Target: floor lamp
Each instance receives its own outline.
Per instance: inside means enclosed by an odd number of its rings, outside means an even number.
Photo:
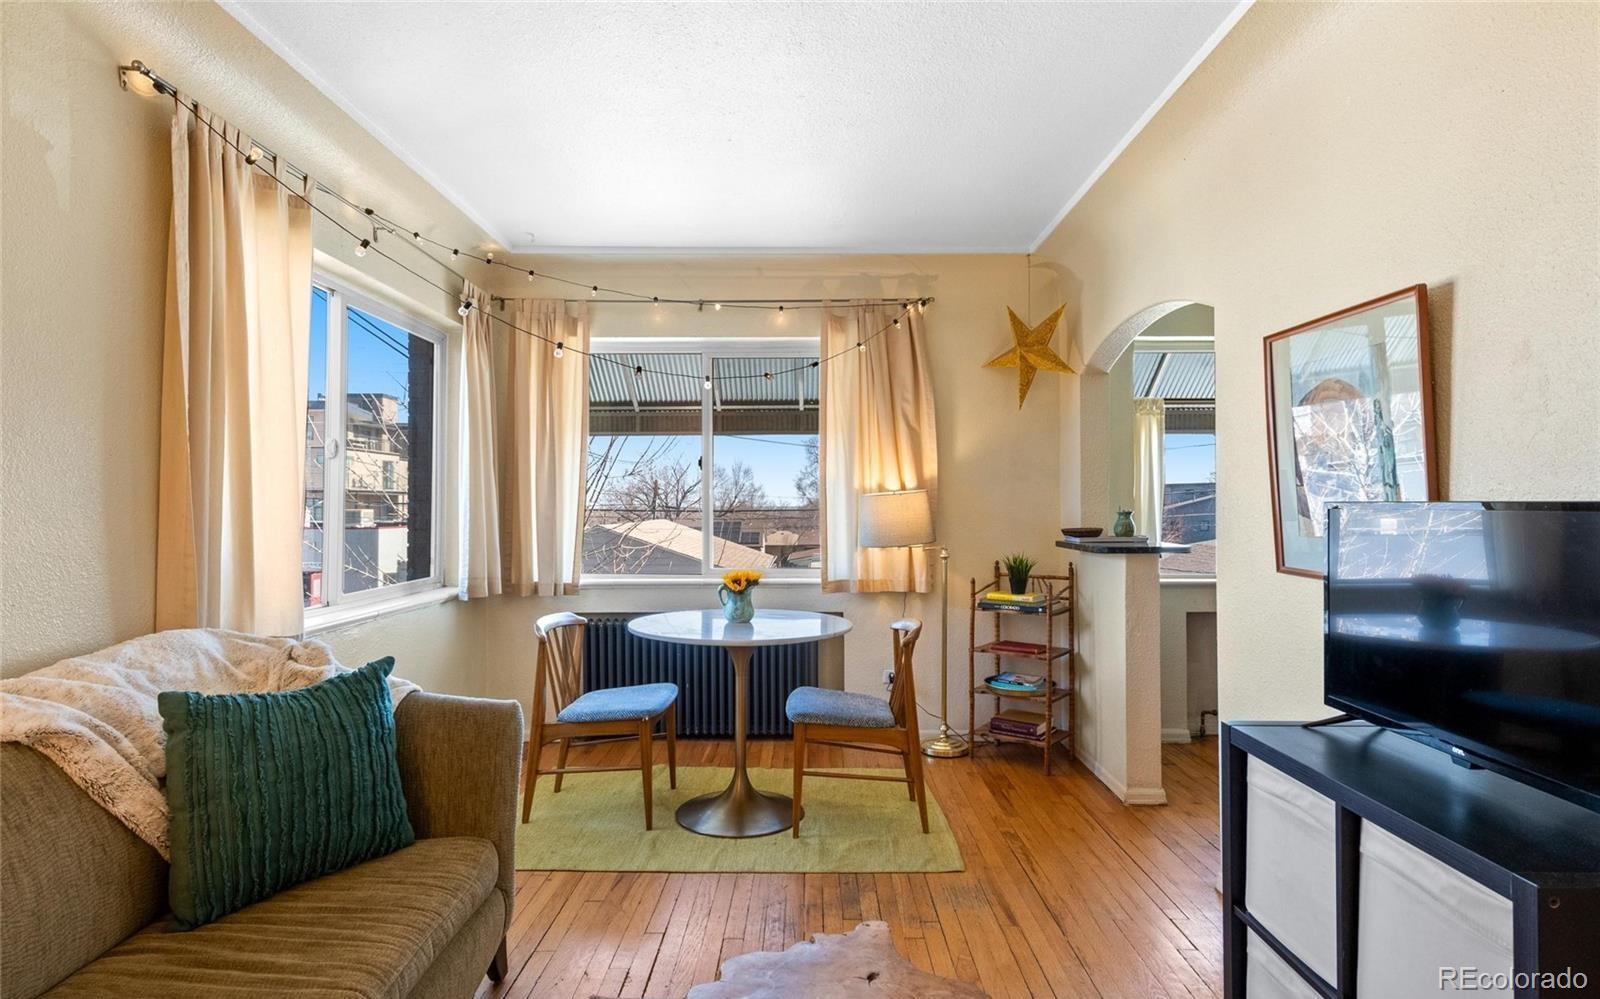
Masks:
[[[860,497],[858,509],[858,542],[863,548],[931,548],[937,546],[928,491],[923,489],[867,493]],[[938,546],[941,569],[940,603],[941,613],[940,644],[940,735],[921,744],[924,755],[937,758],[953,758],[967,755],[970,750],[967,740],[952,730],[948,722],[948,581],[949,553],[947,548]]]

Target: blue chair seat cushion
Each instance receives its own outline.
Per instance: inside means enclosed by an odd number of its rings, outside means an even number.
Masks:
[[[786,703],[786,713],[791,723],[808,723],[870,728],[894,728],[895,722],[889,703],[885,700],[866,694],[803,686],[792,691]]]
[[[556,722],[571,723],[640,720],[654,716],[666,710],[678,698],[679,690],[673,683],[654,683],[590,691],[579,696],[557,714]]]

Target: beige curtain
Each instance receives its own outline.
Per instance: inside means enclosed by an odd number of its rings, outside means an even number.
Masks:
[[[937,515],[938,457],[933,394],[923,320],[914,308],[897,329],[889,325],[902,310],[893,306],[865,305],[849,307],[840,314],[824,310],[821,355],[841,355],[820,367],[820,431],[819,460],[822,536],[822,589],[827,592],[927,592],[931,581],[926,550],[864,549],[857,544],[858,497],[867,492],[927,488]],[[875,330],[891,327],[874,338]]]
[[[462,298],[473,306],[464,320],[464,378],[462,383],[464,418],[464,469],[461,592],[470,599],[502,593],[501,536],[495,424],[496,411],[493,348],[495,323],[487,310],[492,306],[490,296],[470,281],[466,281]]]
[[[510,338],[507,393],[509,426],[504,481],[505,511],[506,578],[510,590],[523,595],[575,594],[581,568],[581,523],[586,480],[588,358],[577,351],[588,349],[588,315],[571,316],[562,301],[525,299],[507,302],[515,329],[503,331]],[[563,357],[556,357],[552,343],[564,343]],[[520,331],[536,332],[544,341]]]
[[[156,597],[156,629],[203,626],[274,635],[300,634],[303,625],[301,565],[312,245],[309,202],[245,162],[237,147],[250,149],[250,141],[226,123],[178,103],[172,124],[173,207],[169,235],[167,305],[163,357]],[[294,187],[308,196],[313,186],[309,178]],[[284,176],[281,162],[271,172]]]
[[[1136,495],[1133,509],[1137,532],[1147,536],[1152,543],[1159,543],[1161,536],[1161,521],[1164,514],[1164,400],[1160,398],[1140,398],[1134,400],[1134,426],[1136,463]]]

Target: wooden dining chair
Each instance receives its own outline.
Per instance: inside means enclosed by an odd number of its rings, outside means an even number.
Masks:
[[[565,774],[626,771],[634,766],[567,767],[568,753],[574,739],[585,739],[584,745],[638,739],[641,757],[638,767],[642,776],[645,828],[652,829],[652,803],[653,739],[662,737],[666,739],[670,786],[676,789],[676,702],[679,691],[674,683],[656,683],[582,692],[584,618],[573,613],[559,612],[539,617],[534,626],[539,641],[530,732],[524,758],[522,823],[528,822],[538,776],[555,774],[554,793],[560,793]],[[553,769],[541,767],[542,746],[559,741],[557,765]],[[546,721],[547,710],[554,710],[554,721]],[[664,732],[653,731],[659,722]]]
[[[805,686],[794,689],[785,706],[794,731],[794,772],[792,836],[798,837],[802,811],[803,780],[806,776],[905,782],[919,807],[923,833],[929,833],[926,793],[917,727],[913,653],[922,628],[920,620],[904,619],[891,623],[893,646],[893,679],[887,701],[871,695]],[[806,769],[809,746],[828,745],[901,756],[905,777]]]

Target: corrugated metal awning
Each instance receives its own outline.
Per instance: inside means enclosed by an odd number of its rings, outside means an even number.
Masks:
[[[701,354],[617,352],[590,356],[590,432],[602,435],[682,435],[699,433],[704,392]],[[719,433],[771,432],[816,434],[818,427],[819,378],[814,356],[713,357],[713,429]]]

